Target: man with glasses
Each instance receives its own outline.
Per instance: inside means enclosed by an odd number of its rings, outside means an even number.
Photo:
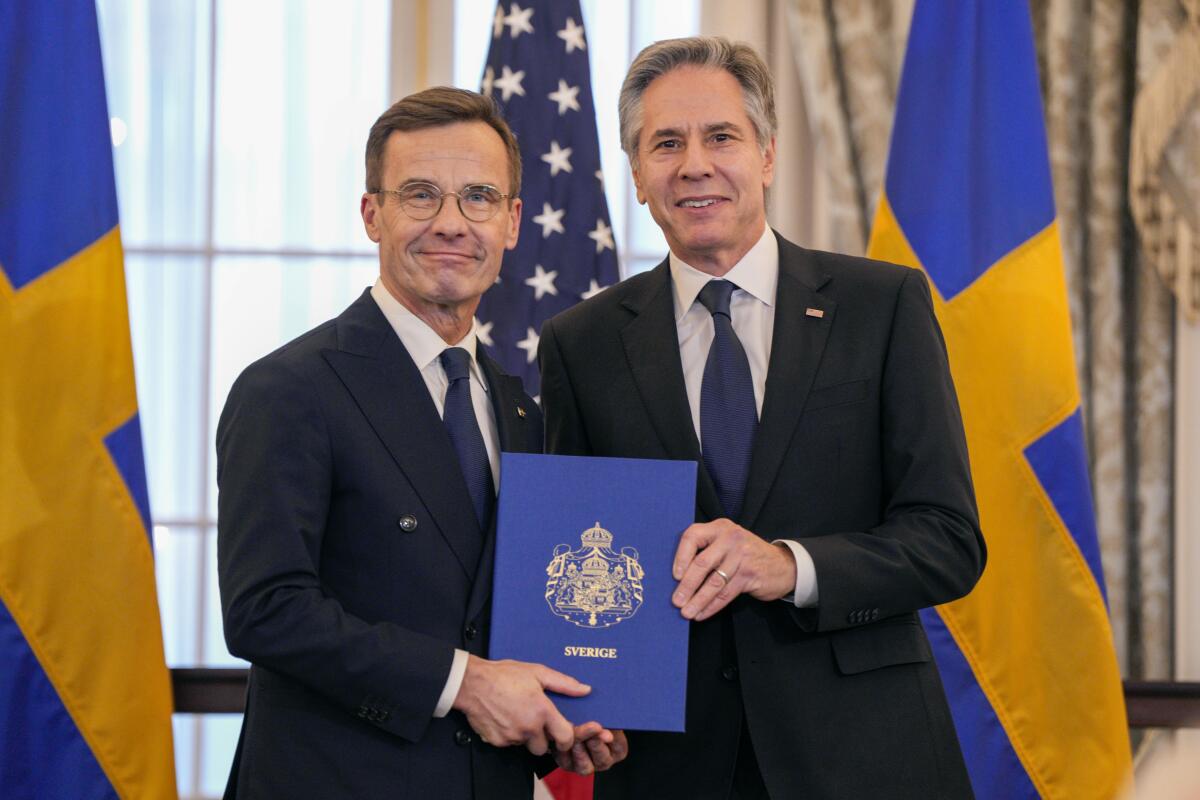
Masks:
[[[584,695],[588,687],[546,666],[486,659],[499,452],[541,452],[543,417],[517,378],[507,375],[480,349],[474,314],[481,296],[497,279],[504,250],[516,245],[521,211],[519,153],[514,137],[489,98],[456,89],[436,88],[404,98],[375,121],[366,148],[367,189],[359,207],[368,237],[379,245],[380,277],[347,311],[248,367],[232,387],[217,434],[219,502],[218,565],[226,638],[231,653],[252,662],[245,717],[227,797],[378,797],[505,798],[532,796],[533,756],[554,752],[560,764],[586,773],[623,757],[624,739],[591,722],[573,729],[545,694]]]

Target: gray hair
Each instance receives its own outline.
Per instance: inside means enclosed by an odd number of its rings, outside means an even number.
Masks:
[[[621,146],[633,166],[637,167],[637,148],[643,122],[642,96],[653,81],[675,69],[687,66],[706,67],[724,70],[734,77],[741,86],[746,113],[752,123],[760,150],[764,150],[777,131],[773,80],[768,67],[752,47],[744,43],[734,43],[718,35],[664,40],[651,44],[641,51],[631,65],[621,89],[619,101],[619,117]]]

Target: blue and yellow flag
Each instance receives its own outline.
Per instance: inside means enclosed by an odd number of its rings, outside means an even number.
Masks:
[[[1109,622],[1087,468],[1066,290],[1028,3],[917,0],[900,87],[885,184],[868,251],[871,256],[923,269],[930,278],[964,418],[983,530],[989,552],[986,572],[969,597],[923,614],[949,698],[974,790],[978,798],[1107,798],[1115,795],[1130,769],[1130,749],[1122,691]]]
[[[148,528],[149,512],[136,399],[113,168],[96,11],[92,0],[1,1],[0,6],[0,794],[5,798],[165,798],[176,796],[171,729],[172,695],[164,657]]]

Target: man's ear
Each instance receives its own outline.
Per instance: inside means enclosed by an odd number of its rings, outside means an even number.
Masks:
[[[366,232],[371,241],[379,243],[381,239],[378,198],[378,194],[363,193],[360,203],[360,211]]]
[[[763,182],[764,189],[768,188],[773,182],[776,151],[776,139],[773,135],[769,141],[767,146],[764,151]]]
[[[639,168],[631,163],[631,171],[636,190],[636,197],[639,204],[644,205],[646,204],[647,200],[642,188]]]
[[[523,205],[520,198],[514,198],[510,200],[511,204],[509,215],[509,229],[507,233],[506,240],[505,249],[511,250],[516,247],[518,240],[520,226],[521,214]]]

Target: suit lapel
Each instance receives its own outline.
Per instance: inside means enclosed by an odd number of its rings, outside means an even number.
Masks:
[[[480,347],[477,358],[489,385],[489,396],[493,407],[501,450],[507,452],[541,452],[540,440],[541,430],[531,430],[532,421],[537,417],[531,415],[530,401],[525,393],[520,379],[505,373]]]
[[[418,495],[468,577],[475,575],[484,543],[453,446],[418,369],[368,292],[337,319],[339,349],[323,352],[326,359],[342,381],[367,420]]]
[[[505,374],[495,362],[479,347],[477,351],[477,359],[487,380],[496,423],[501,452],[541,452],[540,428],[535,429],[535,418],[519,378]],[[484,536],[483,546],[467,606],[466,620],[476,619],[490,597],[492,585],[496,535],[496,513],[492,519]]]
[[[634,382],[660,441],[670,459],[694,461],[700,463],[697,502],[703,514],[710,518],[722,516],[720,503],[711,479],[703,467],[699,443],[692,422],[680,358],[668,260],[663,260],[640,291],[621,301],[636,317],[621,330],[621,337]]]
[[[818,267],[810,253],[779,237],[780,268],[770,357],[761,418],[754,445],[740,523],[751,531],[780,468],[810,390],[832,326],[836,303],[816,291],[829,279]],[[821,316],[808,315],[808,308],[822,312]]]

